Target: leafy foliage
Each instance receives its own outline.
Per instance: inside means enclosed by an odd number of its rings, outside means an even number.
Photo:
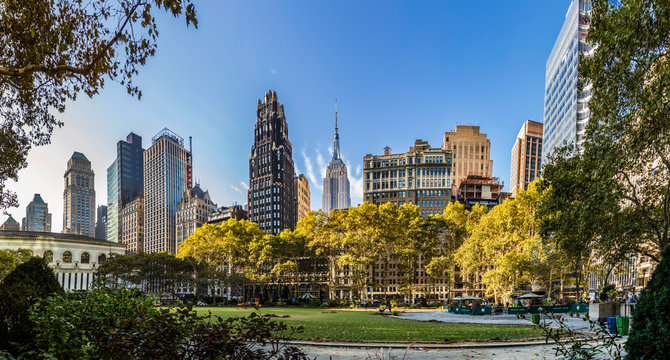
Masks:
[[[33,323],[29,318],[29,309],[43,301],[52,294],[61,294],[62,290],[53,271],[42,258],[33,257],[18,266],[8,274],[0,285],[0,348],[17,350],[17,349],[30,343],[34,335],[33,328]]]
[[[643,291],[632,312],[631,333],[626,344],[629,359],[659,359],[667,357],[670,352],[670,345],[668,341],[670,334],[670,248],[665,250],[663,258],[654,271],[651,278]]]
[[[129,290],[105,291],[94,290],[80,296],[59,296],[50,298],[30,315],[36,326],[36,351],[24,354],[31,357],[46,356],[66,359],[94,358],[117,359],[300,359],[306,358],[298,348],[287,345],[281,338],[302,328],[289,328],[285,325],[253,313],[246,317],[223,318],[209,315],[199,315],[189,307],[172,309],[153,307],[150,299]]]
[[[563,316],[559,315],[550,316],[553,322],[543,321],[537,326],[544,332],[547,340],[552,340],[556,346],[554,348],[556,356],[567,359],[592,360],[605,358],[615,360],[623,360],[623,352],[624,344],[620,335],[610,333],[605,325],[589,319],[588,313],[581,319],[589,324],[589,333],[575,331],[567,324]]]
[[[5,276],[15,269],[19,264],[23,263],[28,260],[32,256],[32,252],[27,249],[19,249],[15,250],[9,249],[2,249],[0,252],[0,284]]]
[[[48,144],[54,127],[63,126],[51,111],[65,112],[66,101],[74,101],[81,92],[91,97],[98,93],[107,79],[124,85],[130,95],[141,98],[142,93],[133,81],[139,70],[157,50],[158,31],[155,17],[156,9],[162,9],[176,17],[183,14],[187,24],[198,25],[192,0],[94,0],[90,1],[68,0],[37,1],[0,0],[0,116],[3,120],[0,126],[0,184],[0,208],[18,205],[16,195],[5,188],[7,179],[17,180],[18,171],[27,166],[26,157],[31,147]]]

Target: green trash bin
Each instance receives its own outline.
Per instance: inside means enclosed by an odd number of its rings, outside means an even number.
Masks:
[[[629,317],[627,316],[617,316],[616,320],[616,324],[617,332],[620,335],[628,335],[629,331]]]
[[[538,325],[540,322],[540,314],[532,314],[532,323]]]

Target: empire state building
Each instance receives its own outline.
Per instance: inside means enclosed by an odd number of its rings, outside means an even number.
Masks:
[[[337,118],[337,108],[335,114],[335,128],[333,152],[333,156],[326,169],[326,175],[323,181],[323,188],[322,209],[326,214],[330,214],[331,210],[338,209],[345,209],[349,208],[351,204],[350,197],[350,184],[348,179],[347,168],[340,156],[340,149]]]

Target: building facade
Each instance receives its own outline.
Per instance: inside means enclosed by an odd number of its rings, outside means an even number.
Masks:
[[[144,252],[144,198],[143,194],[139,194],[122,208],[121,212],[120,221],[121,227],[120,231],[121,237],[121,242],[125,247],[126,254],[130,255]]]
[[[177,249],[182,242],[187,239],[199,227],[206,223],[210,214],[215,211],[216,205],[211,200],[208,191],[203,191],[197,183],[192,189],[185,191],[180,202],[178,203],[176,217],[176,243]]]
[[[528,119],[523,125],[519,132],[511,153],[510,188],[511,196],[515,198],[518,192],[527,190],[528,184],[541,176],[542,143],[543,137],[543,124]]]
[[[391,202],[398,206],[405,204],[416,204],[424,216],[441,213],[449,202],[455,198],[452,189],[452,150],[441,148],[433,148],[425,141],[418,139],[407,153],[392,154],[390,148],[385,148],[383,155],[373,155],[369,154],[364,157],[364,201],[376,205]]]
[[[47,232],[51,232],[51,215],[48,211],[48,204],[44,202],[40,194],[34,194],[33,200],[28,205],[26,208],[26,215],[22,220],[22,224],[21,229],[24,231]]]
[[[122,208],[144,191],[143,154],[142,141],[141,137],[131,132],[127,137],[125,141],[122,140],[117,143],[117,155],[114,161],[107,169],[107,210],[108,214],[107,219],[106,240],[114,242],[119,242],[122,237],[120,220]]]
[[[207,223],[212,224],[219,225],[231,219],[240,220],[248,220],[247,212],[241,205],[235,204],[229,207],[223,206],[216,209],[208,215]]]
[[[500,194],[503,188],[498,179],[490,176],[468,175],[459,185],[457,195],[457,200],[463,204],[465,208],[469,210],[477,203],[488,207],[489,210],[500,203]]]
[[[54,271],[58,281],[64,290],[87,290],[92,286],[98,266],[103,263],[113,254],[124,254],[123,245],[95,239],[87,236],[72,234],[64,234],[47,232],[15,231],[0,231],[0,250],[5,249],[17,250],[22,249],[30,250],[34,256],[38,256],[46,258],[49,265]]]
[[[99,205],[97,208],[97,218],[95,230],[95,239],[106,240],[107,213],[107,206],[103,205]]]
[[[249,160],[248,214],[250,221],[257,223],[262,230],[272,234],[277,234],[284,229],[294,229],[297,221],[297,210],[295,204],[294,162],[292,156],[292,146],[288,136],[288,128],[283,105],[278,102],[276,92],[266,92],[263,101],[259,99],[257,105],[257,116],[254,128],[254,142]]]
[[[311,209],[311,196],[309,184],[307,177],[303,174],[298,175],[295,179],[296,202],[297,216],[297,221],[299,221],[307,216],[307,214]]]
[[[490,158],[490,142],[486,134],[480,132],[480,126],[457,125],[455,131],[445,132],[442,150],[451,150],[453,158],[451,182],[457,188],[461,182],[471,174],[485,176],[492,176],[492,161]]]
[[[587,84],[580,93],[577,88],[578,74],[578,66],[580,54],[587,56],[592,54],[593,46],[586,42],[586,38],[589,27],[589,18],[592,5],[590,0],[572,0],[569,7],[562,27],[546,64],[544,103],[544,127],[543,131],[544,151],[544,164],[555,149],[567,144],[574,144],[579,148],[583,142],[587,124],[590,118],[588,103],[591,97],[592,84]]]
[[[21,227],[19,223],[10,215],[9,215],[8,219],[0,226],[0,230],[15,231],[21,231]]]
[[[94,173],[91,168],[91,163],[81,152],[74,152],[67,164],[67,169],[64,175],[64,183],[65,187],[63,195],[63,232],[69,234],[78,234],[87,236],[93,238],[95,237],[95,222],[96,218],[94,178]]]
[[[346,209],[351,206],[350,193],[350,183],[348,177],[347,168],[340,156],[340,148],[337,119],[337,110],[335,113],[335,129],[332,158],[326,169],[326,175],[323,181],[322,210],[327,214],[330,214],[331,210],[340,209]]]
[[[189,187],[191,154],[184,146],[183,139],[166,127],[152,138],[152,145],[144,151],[144,251],[148,253],[161,251],[176,253],[176,221],[177,205],[182,199],[183,194]]]

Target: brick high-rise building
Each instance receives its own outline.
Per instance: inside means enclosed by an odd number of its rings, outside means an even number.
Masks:
[[[451,151],[453,155],[453,165],[452,182],[456,188],[469,175],[492,176],[492,161],[490,158],[490,142],[487,137],[487,134],[481,133],[479,126],[457,125],[455,131],[445,132],[442,149]]]
[[[176,254],[176,222],[177,204],[182,200],[183,192],[190,188],[190,178],[191,152],[184,147],[183,138],[166,128],[152,138],[152,145],[144,151],[144,251],[148,253],[164,251]]]
[[[421,213],[425,216],[442,212],[448,203],[454,199],[452,188],[452,155],[451,150],[440,148],[433,148],[425,141],[418,139],[407,153],[392,154],[390,148],[385,148],[382,156],[369,154],[364,157],[364,201],[372,204],[379,205],[388,202],[392,202],[398,206],[405,204],[414,204],[419,206]]]
[[[85,235],[92,238],[95,237],[95,224],[96,216],[94,178],[94,173],[91,168],[91,163],[81,152],[74,152],[67,164],[67,169],[64,175],[63,212],[63,233]]]
[[[122,237],[121,230],[121,210],[138,195],[143,194],[144,188],[143,156],[144,150],[142,147],[142,137],[131,132],[127,137],[125,141],[121,140],[117,142],[117,157],[107,170],[107,219],[106,240],[113,242],[119,242]]]
[[[182,199],[178,204],[177,208],[176,229],[176,243],[177,249],[182,242],[190,237],[191,234],[199,227],[206,223],[210,214],[216,209],[216,204],[213,203],[208,192],[201,189],[197,183],[193,188],[184,192]]]
[[[254,128],[254,142],[249,160],[248,216],[250,220],[257,223],[262,230],[272,234],[277,234],[284,229],[294,229],[297,221],[297,213],[295,197],[294,166],[292,155],[292,146],[288,136],[288,129],[283,105],[278,102],[276,92],[266,92],[263,101],[259,99],[257,105],[257,116]]]
[[[307,177],[303,174],[301,174],[295,178],[296,203],[297,215],[297,220],[299,221],[304,218],[311,209],[311,196],[309,184]]]
[[[21,229],[24,231],[47,232],[51,232],[51,215],[48,210],[48,204],[44,202],[40,194],[34,194],[34,198],[28,205],[26,208],[26,216],[22,220],[22,225]]]
[[[130,255],[144,252],[144,198],[143,194],[139,194],[122,208],[121,212],[120,221],[121,227],[120,232],[121,236],[120,241],[125,245],[126,253]]]
[[[543,124],[528,119],[523,125],[520,130],[512,150],[510,177],[510,191],[512,197],[516,197],[517,193],[522,190],[527,190],[528,184],[540,176],[541,172]]]

